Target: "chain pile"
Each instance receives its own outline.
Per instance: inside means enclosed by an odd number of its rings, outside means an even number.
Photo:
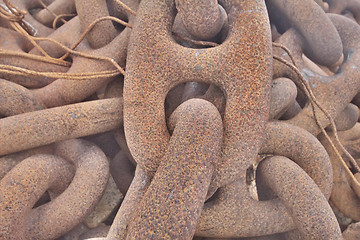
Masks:
[[[360,0],[129,0],[0,0],[0,239],[62,239],[191,239],[200,240],[231,239],[288,240],[305,239],[328,240],[335,239],[356,240],[360,235],[360,20]]]

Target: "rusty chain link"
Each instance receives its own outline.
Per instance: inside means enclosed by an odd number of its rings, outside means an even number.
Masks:
[[[360,0],[129,0],[0,0],[0,239],[111,239],[252,239],[256,240],[277,239],[356,240],[360,235],[360,8]]]

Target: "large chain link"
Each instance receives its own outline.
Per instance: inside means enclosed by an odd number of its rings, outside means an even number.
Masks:
[[[0,6],[0,239],[199,239],[356,239],[360,232],[356,222],[360,221],[360,129],[359,118],[360,96],[360,26],[360,0],[297,1],[285,0],[112,0],[1,0]]]

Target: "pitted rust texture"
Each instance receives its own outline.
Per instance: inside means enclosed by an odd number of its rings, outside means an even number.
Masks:
[[[108,162],[105,156],[99,148],[85,141],[75,139],[56,144],[55,148],[52,152],[59,156],[47,155],[35,155],[28,158],[21,162],[13,169],[0,181],[1,189],[3,189],[0,199],[2,216],[6,216],[1,219],[1,236],[5,239],[53,239],[60,236],[70,230],[84,219],[92,211],[99,200],[106,185],[109,174],[109,169]],[[50,202],[37,208],[31,209],[36,202],[44,192],[48,190],[60,196]],[[76,171],[74,176],[73,166],[69,162],[75,164]]]
[[[81,36],[82,32],[81,31],[81,25],[79,17],[74,17],[66,23],[61,26],[49,35],[48,34],[48,38],[55,40],[61,43],[67,47],[72,47],[78,40]],[[67,51],[52,42],[44,41],[40,41],[39,44],[42,48],[45,51],[52,57],[62,57]],[[32,48],[30,51],[31,54],[38,55],[42,55],[38,48]],[[83,48],[84,43],[83,42],[79,44],[78,48]],[[67,34],[68,30],[72,34]]]
[[[29,25],[31,30],[31,34],[34,36],[42,37],[46,37],[47,36],[54,31],[53,29],[48,27],[44,25],[40,22],[35,19],[31,14],[25,14],[23,21],[24,21]],[[11,0],[12,3],[19,9],[28,13],[33,9],[39,8],[43,8],[38,0]],[[8,22],[3,23],[6,27],[10,28]],[[4,1],[1,1],[0,3],[4,5]]]
[[[33,89],[31,91],[35,98],[40,101],[48,107],[54,107],[81,101],[90,96],[103,86],[110,82],[115,77],[98,77],[100,78],[78,81],[74,80],[70,81],[65,79],[58,79],[47,85],[41,88]],[[130,28],[125,28],[110,42],[101,48],[93,49],[87,42],[83,42],[76,48],[80,51],[95,56],[111,58],[121,66],[125,66],[125,61],[127,48],[130,32]],[[75,55],[69,55],[72,59],[72,64],[67,73],[89,73],[94,72],[114,70],[115,68],[112,64],[108,62],[90,59]],[[81,22],[79,17],[75,17],[53,33],[49,37],[58,41],[68,47],[72,47],[81,36]],[[57,57],[62,56],[65,52],[53,43],[45,42],[45,41],[40,44],[44,50],[51,52]],[[73,33],[70,37],[66,36],[69,27]],[[36,54],[40,54],[37,49],[33,49],[31,53]]]
[[[186,0],[188,1],[180,0],[175,0],[177,10],[180,17],[186,29],[190,34],[196,38],[203,40],[211,39],[217,35],[220,31],[223,26],[226,19],[226,13],[224,9],[218,4],[218,0]]]
[[[306,0],[301,2],[285,0],[272,0],[267,3],[276,8],[278,13],[284,14],[291,24],[295,26],[304,38],[306,42],[305,49],[306,54],[320,64],[329,66],[334,64],[341,58],[342,52],[342,47],[341,40],[334,26],[323,10],[312,0]],[[283,17],[281,21],[285,21]]]
[[[34,155],[41,154],[52,154],[53,152],[53,145],[51,144],[49,145],[48,145],[36,148],[7,155],[0,157],[0,161],[1,165],[0,170],[0,180],[14,167],[25,159]]]
[[[339,14],[343,14],[350,13],[352,18],[358,23],[360,22],[360,2],[357,0],[326,0],[329,6],[329,8],[328,12],[333,13]]]
[[[118,212],[117,213],[113,223],[110,229],[106,239],[112,240],[121,239],[126,239],[128,227],[134,212],[140,203],[149,186],[151,182],[151,178],[144,172],[142,168],[136,167],[135,174],[132,182]]]
[[[29,225],[27,229],[26,235],[36,239],[57,238],[70,230],[75,226],[83,221],[94,209],[101,197],[108,181],[109,175],[109,166],[107,158],[100,148],[83,140],[74,139],[57,143],[55,147],[54,153],[59,156],[74,164],[76,169],[75,175],[70,184],[60,195],[50,202],[35,209],[27,221]],[[57,223],[54,228],[54,221]]]
[[[290,79],[284,78],[277,78],[272,81],[271,86],[270,109],[270,114],[269,119],[277,119],[284,114],[291,105],[293,105],[296,100],[297,90],[296,86]]]
[[[267,125],[266,137],[259,154],[270,154],[283,156],[292,160],[302,168],[315,182],[327,199],[329,199],[331,193],[333,178],[332,168],[329,156],[325,149],[321,144],[314,136],[298,127],[281,122],[269,122]]]
[[[330,199],[335,206],[346,216],[357,221],[360,221],[360,200],[354,191],[351,185],[348,175],[346,175],[344,167],[338,159],[334,151],[325,137],[321,134],[319,138],[322,143],[328,152],[331,160],[333,170],[334,180],[333,186]]]
[[[278,199],[273,199],[265,201],[257,201],[250,197],[245,183],[240,181],[219,189],[218,198],[205,204],[199,223],[197,231],[197,235],[202,236],[221,237],[234,237],[259,236],[288,231],[294,229],[294,223],[287,210]],[[271,122],[267,124],[263,146],[260,151],[261,154],[270,154],[286,156],[290,158],[303,168],[311,177],[322,191],[324,198],[328,199],[330,195],[332,187],[332,171],[328,155],[323,147],[315,137],[300,128],[280,122]],[[232,227],[236,225],[240,227]]]
[[[30,34],[53,39],[72,49],[88,25],[102,16],[114,16],[128,22],[132,27],[124,27],[108,20],[101,22],[75,47],[75,51],[113,59],[126,70],[125,76],[105,77],[75,81],[36,76],[18,75],[8,72],[0,73],[0,109],[0,156],[0,185],[16,172],[24,173],[20,181],[11,181],[6,190],[15,192],[26,185],[32,185],[34,196],[24,191],[8,195],[1,190],[0,197],[14,198],[9,201],[0,201],[5,218],[0,219],[0,239],[80,239],[92,237],[99,239],[131,239],[154,238],[191,239],[195,233],[194,240],[217,239],[341,239],[339,227],[327,202],[329,197],[337,217],[344,214],[359,222],[359,192],[330,148],[316,123],[300,76],[278,59],[292,60],[278,44],[270,45],[270,38],[288,48],[298,68],[319,101],[335,120],[341,142],[360,164],[359,95],[358,66],[360,0],[321,0],[297,2],[286,0],[250,0],[243,1],[233,0],[142,0],[138,11],[139,0],[124,0],[130,11],[117,1],[43,0],[46,7],[38,0],[12,0],[16,7],[27,11],[23,20],[31,26]],[[116,69],[111,63],[69,54],[64,65],[52,64],[26,37],[12,30],[8,19],[0,18],[0,63],[36,71],[85,74]],[[104,190],[109,174],[109,160],[112,174],[119,188],[126,196],[117,212],[105,219],[114,205],[101,213],[93,211]],[[53,58],[61,57],[68,52],[52,42],[42,41],[38,44]],[[104,227],[99,235],[93,234],[85,225],[95,227],[101,220]],[[321,124],[329,131],[328,119],[317,109]],[[92,223],[85,217],[91,213],[104,216]],[[102,148],[81,140],[58,141],[82,136]],[[352,219],[340,220],[342,231],[351,223]],[[358,182],[360,175],[343,154]],[[73,162],[77,167],[75,178],[71,181],[74,170],[65,160]],[[48,183],[62,178],[62,174],[66,175],[60,185]],[[125,127],[122,120],[123,95],[124,99]],[[35,54],[38,60],[30,59],[26,54]],[[14,201],[22,198],[32,204]],[[324,14],[329,11],[344,15]],[[61,13],[78,15],[64,17]],[[58,23],[51,29],[55,17]]]
[[[116,155],[112,160],[110,163],[110,172],[114,179],[114,180],[122,194],[126,195],[127,192],[131,183],[132,182],[134,177],[135,167],[126,156],[126,155],[123,151],[119,151]]]
[[[43,24],[49,27],[52,27],[53,22],[55,19],[54,13],[55,15],[70,14],[75,14],[76,12],[75,4],[74,0],[54,0],[46,7],[49,9],[43,9],[37,12],[33,15],[34,18]]]
[[[355,105],[351,103],[345,107],[345,108],[334,120],[336,127],[338,131],[343,131],[348,130],[355,126],[355,125],[358,121],[359,117],[359,108]]]
[[[97,19],[102,17],[109,16],[108,7],[107,9],[106,1],[100,0],[75,0],[76,10],[81,22],[82,28],[84,30],[93,22]],[[91,47],[95,49],[106,46],[117,34],[117,31],[111,21],[104,21],[94,26],[87,36],[87,39]]]
[[[26,159],[22,162],[5,176],[0,182],[1,189],[0,202],[1,204],[0,209],[1,213],[0,234],[1,238],[6,239],[27,239],[26,231],[29,227],[27,222],[28,218],[34,212],[31,209],[41,195],[49,188],[53,188],[53,190],[60,189],[64,190],[71,180],[74,173],[71,164],[64,160],[52,155],[37,155]]]
[[[48,107],[55,107],[78,102],[83,100],[88,97],[105,84],[109,83],[114,78],[104,77],[100,77],[96,79],[76,81],[77,80],[72,80],[58,79],[46,86],[42,88],[32,90],[33,95]],[[130,31],[127,27],[107,45],[102,48],[96,49],[94,50],[87,46],[84,46],[85,52],[96,56],[111,57],[121,65],[125,65],[126,52]],[[79,56],[75,56],[71,67],[67,73],[78,73],[100,71],[114,70],[115,68],[112,64],[103,61],[86,59],[86,58]],[[118,53],[114,56],[114,52]]]
[[[354,224],[350,224],[349,226],[343,233],[344,240],[356,240],[358,237],[360,233],[360,223],[352,223]]]
[[[0,114],[4,116],[10,116],[19,114],[29,112],[40,110],[46,107],[40,102],[36,100],[28,89],[22,86],[6,80],[0,78],[0,102],[2,103],[0,106]]]
[[[307,80],[309,83],[315,96],[322,106],[327,110],[330,115],[334,118],[349,104],[356,94],[360,91],[358,61],[359,63],[359,46],[358,41],[360,38],[360,29],[359,25],[344,17],[338,15],[330,14],[328,15],[338,31],[343,43],[344,53],[345,58],[336,74],[332,76],[327,77],[312,73],[307,76]],[[300,113],[287,122],[289,123],[303,128],[314,135],[321,133],[319,128],[314,120],[311,106],[306,106]],[[317,110],[317,114],[321,124],[326,127],[329,123],[323,113]],[[306,72],[303,73],[306,76]]]
[[[103,225],[96,228],[90,230],[84,233],[79,236],[79,240],[94,239],[105,239],[99,237],[106,237],[108,231],[110,227],[110,226]]]
[[[302,69],[306,68],[305,64],[302,57],[304,50],[305,41],[301,34],[293,28],[290,28],[276,39],[274,42],[282,45],[288,48],[291,53],[294,60],[298,68],[304,71],[306,71]],[[293,80],[301,90],[302,89],[299,83],[295,81],[298,81],[298,77],[290,68],[283,64],[277,61],[273,61],[273,78],[287,77]],[[287,61],[291,62],[291,60],[287,53],[282,49],[275,47],[274,46],[273,51],[274,56],[280,56]]]
[[[341,142],[350,154],[354,157],[357,162],[359,162],[360,156],[360,149],[359,144],[360,140],[359,129],[360,126],[358,122],[354,127],[348,130],[343,132],[339,132],[339,137],[341,141]]]
[[[29,69],[36,71],[45,72],[65,72],[70,69],[66,66],[56,65],[51,63],[33,60],[19,56],[12,55],[8,56],[4,55],[0,55],[0,64],[7,64],[13,66]],[[32,47],[31,43],[23,36],[16,32],[12,30],[0,27],[0,49],[5,51],[10,50],[19,53],[26,53],[30,51]],[[25,87],[36,88],[43,87],[47,85],[53,81],[52,79],[46,77],[32,76],[19,76],[11,74],[5,73],[0,73],[0,77],[21,85]]]
[[[169,134],[164,121],[165,115],[163,108],[165,96],[172,87],[182,82],[192,81],[211,82],[216,84],[226,93],[227,101],[224,117],[225,141],[222,152],[223,156],[214,173],[212,192],[219,186],[238,178],[245,178],[245,171],[256,154],[260,146],[262,133],[268,114],[268,102],[270,86],[271,62],[270,31],[268,27],[268,19],[264,2],[254,1],[241,2],[233,1],[220,1],[228,14],[230,30],[227,40],[217,47],[205,49],[195,49],[185,48],[172,41],[170,31],[173,20],[174,3],[170,1],[150,1],[146,0],[141,2],[137,13],[137,17],[130,40],[124,88],[124,123],[126,136],[130,150],[138,164],[149,172],[155,172],[169,140]],[[238,41],[238,36],[242,36],[242,41]],[[240,7],[244,11],[237,11]]]
[[[219,188],[214,199],[205,203],[197,228],[195,235],[200,236],[224,238],[259,236],[267,235],[281,232],[290,231],[296,227],[290,214],[282,202],[278,198],[265,201],[259,201],[249,196],[247,189],[243,190],[245,183],[237,181]]]
[[[297,228],[304,239],[342,239],[340,228],[336,220],[336,218],[326,199],[317,186],[307,174],[298,166],[286,158],[278,156],[263,160],[258,166],[257,173],[271,190],[279,197],[290,212],[293,217]]]
[[[138,239],[142,238],[151,239],[192,239],[195,232],[197,222],[200,216],[215,165],[220,156],[220,149],[222,141],[223,128],[220,115],[216,108],[210,103],[200,99],[193,99],[187,101],[178,107],[172,115],[170,119],[170,128],[174,131],[170,140],[167,151],[162,159],[159,167],[133,219],[129,225],[129,234],[126,239]]]
[[[101,132],[108,131],[120,126],[122,122],[122,99],[117,98],[107,99],[81,103],[27,113],[0,119],[0,155],[3,155],[44,145],[58,141],[94,134]]]

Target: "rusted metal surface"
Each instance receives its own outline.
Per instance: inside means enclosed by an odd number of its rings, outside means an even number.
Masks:
[[[330,199],[335,206],[346,216],[356,221],[360,221],[360,214],[358,210],[360,207],[360,200],[352,188],[349,178],[345,173],[345,168],[337,158],[336,154],[332,148],[331,149],[330,143],[326,140],[324,136],[320,136],[320,140],[327,150],[329,154],[332,165],[334,177],[334,181]]]
[[[112,160],[110,163],[110,172],[114,179],[114,180],[122,194],[126,194],[132,181],[134,177],[135,167],[126,156],[124,152],[120,150]]]
[[[333,118],[337,116],[351,101],[360,89],[358,74],[358,50],[359,46],[357,41],[360,37],[360,29],[358,25],[347,18],[337,15],[328,15],[338,31],[343,43],[344,54],[345,58],[338,71],[335,75],[327,77],[321,76],[317,74],[308,75],[308,81],[312,87],[312,90],[317,99]],[[313,118],[312,110],[310,106],[306,106],[300,113],[287,122],[302,127],[314,135],[320,134],[320,130]],[[323,114],[319,112],[318,114],[321,123],[326,126],[330,123]]]
[[[301,2],[285,0],[271,0],[269,2],[270,6],[274,6],[279,14],[284,14],[286,18],[292,25],[296,27],[299,32],[304,38],[305,42],[305,53],[311,58],[320,64],[325,65],[333,65],[341,58],[342,52],[342,45],[341,40],[334,26],[331,22],[329,18],[321,8],[312,0],[301,1]],[[283,17],[280,21],[284,21]],[[307,20],[311,19],[311,21]]]
[[[100,199],[107,183],[109,175],[109,164],[103,152],[96,146],[86,141],[73,139],[55,144],[55,148],[51,151],[48,149],[40,149],[31,153],[37,154],[27,158],[20,163],[8,173],[4,177],[0,182],[2,191],[0,198],[1,208],[3,218],[1,220],[1,236],[5,239],[53,239],[62,235],[70,230],[85,219],[86,216],[93,210]],[[58,196],[48,203],[32,209],[36,202],[47,189]],[[46,150],[51,155],[38,154]],[[74,176],[74,166],[76,170]],[[29,154],[25,152],[25,156]]]
[[[19,114],[29,112],[40,110],[45,108],[44,104],[43,104],[35,98],[33,96],[30,91],[26,88],[22,86],[0,78],[0,102],[2,103],[0,107],[0,114],[4,116],[10,116]]]
[[[332,188],[333,177],[332,168],[329,156],[325,149],[321,144],[314,136],[300,128],[281,122],[271,122],[267,124],[266,137],[260,152],[262,154],[268,154],[284,156],[294,161],[310,176],[321,190],[327,199],[329,199]]]
[[[65,233],[84,220],[87,215],[93,210],[100,199],[105,189],[109,174],[109,166],[108,161],[104,153],[96,146],[83,140],[74,139],[57,143],[55,149],[54,153],[75,165],[76,171],[73,179],[68,187],[57,197],[52,201],[35,209],[30,218],[26,220],[30,227],[27,230],[27,235],[33,238],[38,239],[55,238],[60,236]],[[56,228],[53,225],[53,221],[57,222]]]
[[[47,155],[36,155],[36,156],[28,158],[7,174],[0,182],[1,188],[1,217],[1,231],[0,236],[4,239],[26,239],[26,232],[31,225],[29,226],[27,222],[28,220],[36,210],[31,210],[32,207],[44,192],[49,188],[53,188],[53,191],[59,191],[64,190],[71,180],[73,176],[73,170],[71,164],[55,156]],[[46,220],[49,221],[48,217]]]
[[[297,89],[295,84],[290,79],[284,78],[277,78],[279,79],[274,79],[271,84],[271,91],[270,114],[269,119],[277,119],[285,113],[288,109],[291,106],[295,103],[297,94]]]
[[[336,218],[326,199],[320,190],[310,177],[297,165],[284,157],[276,156],[265,160],[260,163],[257,170],[258,178],[266,184],[282,201],[293,217],[296,227],[304,239],[342,239],[340,228],[336,220]]]
[[[288,211],[278,199],[274,199],[266,201],[257,201],[250,196],[246,187],[242,190],[246,184],[239,181],[227,187],[220,188],[216,199],[205,204],[198,226],[197,233],[199,236],[234,237],[265,235],[292,230],[294,226]],[[265,154],[271,154],[289,157],[302,167],[314,180],[320,188],[325,198],[329,198],[332,187],[332,171],[328,155],[325,150],[315,137],[299,128],[283,123],[268,123],[266,134],[267,135],[260,153]],[[245,209],[238,206],[247,206]]]
[[[0,239],[56,239],[60,240],[99,239],[192,239],[196,240],[217,239],[356,239],[357,223],[360,219],[360,109],[359,59],[360,37],[360,0],[295,1],[285,0],[141,0],[0,0]],[[329,118],[333,119],[342,147],[333,133]],[[87,28],[103,17],[113,17],[96,23],[92,29]],[[324,131],[328,132],[334,144],[327,141]],[[109,173],[114,180],[108,184]]]
[[[76,80],[71,81],[63,79],[58,79],[46,86],[42,88],[32,90],[33,95],[48,107],[55,107],[77,102],[83,100],[88,97],[105,84],[114,79],[107,77],[98,77],[100,78],[90,80],[74,81]],[[112,41],[107,45],[102,48],[96,49],[94,50],[89,47],[85,46],[85,52],[93,55],[105,57],[113,57],[113,52],[118,52],[114,57],[114,61],[118,62],[122,65],[124,65],[129,34],[129,29],[125,29]],[[88,72],[100,71],[114,70],[116,68],[112,64],[102,61],[87,59],[79,56],[75,56],[71,67],[67,73],[84,73]]]
[[[52,144],[48,145],[32,149],[2,156],[0,159],[1,164],[0,173],[0,179],[1,179],[14,167],[25,159],[34,155],[41,154],[51,154],[53,151],[54,146]]]
[[[329,7],[329,12],[331,13],[344,14],[347,12],[349,12],[351,14],[355,21],[359,23],[360,21],[360,12],[359,14],[360,8],[360,2],[357,0],[346,0],[342,1],[336,0],[327,0],[326,2],[328,3]]]
[[[89,135],[110,130],[120,126],[122,119],[122,113],[121,108],[122,104],[122,100],[118,98],[99,100],[93,102],[87,102],[48,109],[22,114],[0,119],[0,155],[11,153],[36,147],[52,143],[58,141]],[[51,135],[47,134],[52,131]]]
[[[34,14],[34,18],[43,24],[51,28],[55,19],[56,15],[69,14],[74,14],[76,13],[76,9],[74,0],[54,0],[46,7],[49,9],[42,9]]]
[[[54,30],[44,25],[40,22],[35,19],[31,14],[27,14],[24,16],[24,20],[31,30],[31,33],[35,36],[45,37],[49,35]],[[30,12],[32,9],[41,8],[41,5],[39,1],[35,0],[12,0],[11,3],[12,3],[19,9],[26,12]],[[5,1],[2,0],[1,2],[3,5]],[[8,9],[10,8],[6,8],[4,9]],[[3,25],[6,25],[6,21],[5,24]]]
[[[57,65],[50,63],[37,60],[28,59],[21,56],[11,55],[10,56],[0,55],[0,64],[5,64],[18,67],[21,67],[34,70],[34,71],[47,72],[66,72],[69,68],[66,66]],[[12,51],[15,53],[26,53],[30,51],[32,47],[30,41],[20,34],[12,30],[4,28],[0,28],[0,49],[3,51]],[[54,80],[46,77],[32,76],[26,76],[16,75],[5,73],[0,73],[0,77],[13,82],[21,85],[25,87],[34,88],[44,87]]]
[[[170,41],[171,34],[169,29],[173,19],[172,12],[175,6],[172,2],[162,2],[142,1],[139,7],[137,21],[134,26],[129,46],[127,65],[124,88],[124,122],[126,138],[131,152],[137,162],[147,171],[152,172],[156,170],[169,139],[169,135],[164,118],[163,106],[166,94],[174,85],[195,79],[204,82],[212,82],[218,85],[226,94],[227,102],[224,119],[225,136],[223,150],[223,156],[215,171],[212,183],[211,191],[215,192],[216,188],[237,178],[245,178],[245,176],[239,176],[239,172],[244,173],[260,146],[262,133],[267,116],[270,85],[271,62],[270,33],[267,20],[265,5],[259,1],[239,2],[221,2],[227,11],[231,28],[227,41],[218,47],[205,49],[195,49],[185,48]],[[252,32],[247,31],[241,27],[246,22],[251,24]],[[243,41],[236,40],[238,35],[242,35]],[[242,7],[242,13],[235,10]],[[223,63],[219,70],[217,63]],[[154,27],[153,22],[159,23]],[[237,51],[238,47],[244,51]],[[236,65],[229,64],[236,61]]]
[[[220,31],[223,26],[226,19],[227,18],[225,10],[218,4],[218,0],[193,0],[189,1],[179,0],[175,1],[178,13],[187,31],[194,37],[202,40],[206,39],[210,39],[216,36]]]
[[[204,203],[214,168],[220,157],[220,150],[223,132],[222,123],[220,115],[216,108],[211,103],[198,99],[193,99],[187,101],[178,107],[172,115],[169,123],[173,132],[168,148],[152,181],[138,208],[133,220],[129,224],[129,233],[126,239],[137,239],[141,238],[152,239],[191,239],[194,235],[197,223],[201,213],[201,209]]]
[[[132,182],[118,212],[117,213],[113,223],[107,235],[107,239],[126,239],[127,235],[128,226],[132,218],[134,212],[140,203],[149,186],[151,182],[150,177],[146,174],[142,168],[136,168],[134,177]]]
[[[359,117],[359,108],[353,104],[350,103],[348,106],[346,106],[344,110],[340,113],[338,115],[334,120],[337,128],[337,130],[342,131],[348,130],[355,126],[355,125],[358,121]]]
[[[353,240],[357,239],[360,233],[360,225],[359,223],[355,223],[350,225],[349,226],[343,233],[344,240]]]
[[[97,19],[102,17],[109,16],[108,7],[107,9],[106,1],[92,0],[91,1],[87,0],[75,0],[76,9],[81,23],[83,31],[93,22]],[[98,24],[91,30],[87,36],[87,39],[91,47],[95,49],[98,48],[103,47],[109,43],[117,35],[117,31],[111,21],[105,21]]]

